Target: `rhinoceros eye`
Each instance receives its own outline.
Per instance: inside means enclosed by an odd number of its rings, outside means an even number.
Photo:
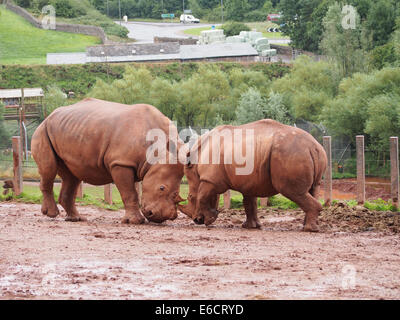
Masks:
[[[165,190],[165,186],[160,186],[160,190],[163,191]]]

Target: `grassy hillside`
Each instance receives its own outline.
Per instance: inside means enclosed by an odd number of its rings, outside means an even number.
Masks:
[[[42,14],[42,7],[48,4],[54,6],[58,22],[62,22],[76,24],[92,25],[102,27],[110,39],[114,41],[128,41],[127,37],[128,31],[125,27],[115,24],[113,20],[101,13],[93,6],[89,0],[42,0],[38,1],[30,0],[14,0],[14,2],[28,10],[34,15],[38,17]]]
[[[101,43],[100,39],[90,36],[39,29],[34,27],[28,22],[19,16],[1,6],[0,7],[0,64],[46,64],[46,53],[69,52],[83,52],[87,46],[93,45]]]

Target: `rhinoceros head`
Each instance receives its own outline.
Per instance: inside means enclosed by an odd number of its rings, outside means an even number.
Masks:
[[[177,164],[156,164],[151,167],[145,176],[142,183],[142,211],[145,217],[150,221],[160,223],[166,220],[174,220],[177,216],[177,203],[184,201],[179,195],[180,185],[183,174],[183,165],[179,163]]]
[[[187,178],[189,187],[188,201],[188,205],[177,205],[180,211],[188,216],[193,219],[196,224],[204,224],[209,225],[213,223],[217,218],[218,214],[217,210],[215,209],[216,205],[217,197],[209,197],[209,203],[200,203],[199,198],[200,193],[204,191],[200,189],[200,179],[197,170],[197,166],[189,163],[185,165],[184,172]]]

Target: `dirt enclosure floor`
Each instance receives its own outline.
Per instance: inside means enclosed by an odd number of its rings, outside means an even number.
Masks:
[[[149,223],[139,226],[120,225],[119,219],[123,216],[123,212],[113,212],[91,207],[79,207],[80,212],[88,218],[88,222],[70,223],[63,221],[64,212],[54,221],[40,214],[40,205],[1,202],[0,207],[0,298],[5,299],[365,299],[400,299],[400,222],[398,213],[371,212],[362,208],[349,208],[340,203],[322,213],[320,220],[321,233],[305,233],[301,231],[304,214],[298,210],[286,211],[269,209],[260,211],[262,230],[245,230],[240,227],[244,219],[244,211],[236,210],[223,211],[215,224],[211,227],[197,226],[182,214],[175,220],[158,225]]]

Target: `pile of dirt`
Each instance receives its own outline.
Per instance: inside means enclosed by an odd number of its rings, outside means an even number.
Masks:
[[[324,209],[319,218],[321,227],[321,231],[327,230],[332,231],[360,232],[371,231],[375,231],[387,233],[400,233],[400,212],[382,211],[372,211],[362,206],[349,207],[345,202],[339,202],[332,206]]]
[[[335,232],[348,232],[352,233],[365,232],[381,232],[387,234],[395,234],[400,233],[400,213],[388,211],[373,211],[361,206],[350,207],[344,202],[339,202],[328,208],[324,208],[319,217],[319,222],[320,232],[324,232],[328,233]],[[259,210],[258,216],[264,230],[277,231],[300,231],[302,228],[305,214],[301,209],[291,210],[283,210],[271,208]],[[222,210],[216,223],[221,226],[230,227],[238,226],[245,221],[245,214],[244,210]]]

